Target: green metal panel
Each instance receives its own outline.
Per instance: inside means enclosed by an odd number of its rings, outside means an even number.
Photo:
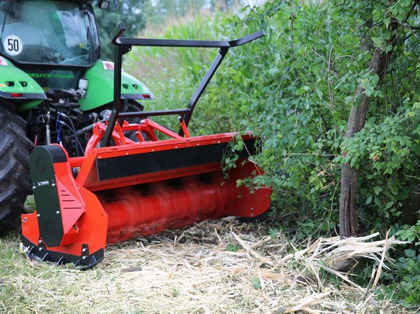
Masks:
[[[86,97],[82,98],[79,102],[82,110],[91,110],[101,106],[113,102],[113,82],[114,80],[113,63],[106,61],[97,61],[92,68],[91,68],[86,72],[85,77],[88,81],[88,85]],[[153,95],[149,89],[141,82],[129,74],[123,73],[122,76],[122,83],[121,90],[122,98],[142,100],[143,99],[149,99],[153,98]]]
[[[26,73],[20,69],[16,67],[9,61],[1,56],[0,61],[0,97],[6,99],[7,99],[13,103],[19,104],[18,111],[22,111],[21,108],[25,107],[24,111],[31,108],[42,102],[46,97],[44,91],[38,83]]]

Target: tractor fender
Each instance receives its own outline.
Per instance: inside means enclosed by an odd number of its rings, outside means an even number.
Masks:
[[[18,68],[10,61],[3,57],[0,57],[0,98],[6,99],[12,103],[16,104],[16,111],[23,111],[34,107],[47,98],[41,86],[25,72]]]
[[[113,101],[114,71],[114,62],[98,60],[85,74],[85,78],[88,82],[88,84],[86,96],[79,101],[82,110],[91,110],[112,102]],[[136,100],[153,99],[154,97],[151,91],[141,82],[129,74],[122,72],[121,89],[121,95],[122,99],[132,99]]]

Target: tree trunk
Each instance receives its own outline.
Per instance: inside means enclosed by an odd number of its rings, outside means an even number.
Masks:
[[[344,163],[342,166],[341,177],[341,190],[339,212],[339,221],[340,237],[349,237],[357,234],[356,211],[356,199],[358,180],[358,173],[356,168],[352,168],[349,163]],[[345,137],[349,138],[353,137],[355,133],[359,132],[364,126],[370,98],[364,93],[364,89],[359,85],[356,92],[356,96],[360,94],[360,105],[352,107],[349,117]],[[379,82],[381,81],[388,64],[388,54],[382,52],[382,48],[378,46],[375,50],[370,63],[369,68],[373,74],[376,74],[380,76]],[[344,156],[347,152],[343,152]]]

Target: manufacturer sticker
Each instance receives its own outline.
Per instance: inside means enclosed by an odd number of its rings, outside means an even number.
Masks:
[[[14,35],[8,35],[3,41],[3,46],[6,53],[11,56],[15,56],[20,55],[23,49],[23,45],[22,41],[18,36]]]

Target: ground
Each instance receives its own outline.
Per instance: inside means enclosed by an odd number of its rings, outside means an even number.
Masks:
[[[104,261],[92,269],[81,271],[71,266],[59,266],[27,260],[20,251],[17,232],[0,241],[1,262],[0,275],[0,312],[9,313],[223,313],[290,313],[294,312],[309,313],[403,313],[404,309],[385,300],[380,301],[372,291],[338,280],[333,284],[322,278],[322,273],[315,269],[314,255],[308,249],[297,251],[286,238],[263,223],[258,225],[243,223],[232,217],[216,221],[206,221],[184,229],[164,232],[158,235],[140,238],[107,247]]]

